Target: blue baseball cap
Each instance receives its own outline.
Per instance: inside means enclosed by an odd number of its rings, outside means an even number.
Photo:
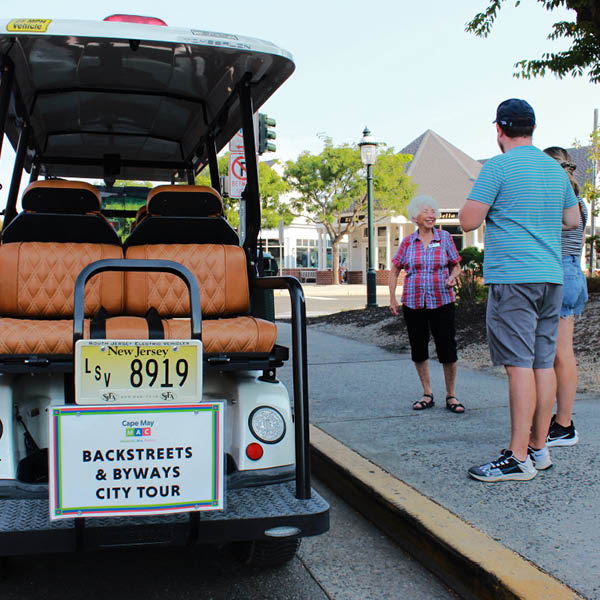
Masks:
[[[526,127],[535,125],[535,114],[533,109],[529,103],[524,100],[515,98],[506,100],[499,105],[497,109],[496,118],[493,122],[505,127]]]

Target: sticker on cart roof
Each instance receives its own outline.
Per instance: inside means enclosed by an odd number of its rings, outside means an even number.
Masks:
[[[215,37],[232,40],[237,40],[239,39],[237,35],[224,33],[220,32],[215,32],[200,30],[191,29],[191,33],[196,36],[211,37]]]
[[[49,26],[52,21],[51,19],[12,19],[7,25],[7,31],[14,32],[21,32],[42,33],[47,31]]]

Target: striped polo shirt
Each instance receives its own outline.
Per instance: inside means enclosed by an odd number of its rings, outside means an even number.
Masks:
[[[484,262],[484,283],[562,283],[561,237],[563,210],[576,205],[577,201],[566,173],[558,162],[532,145],[516,147],[487,161],[483,166],[468,199],[491,205],[486,220]]]

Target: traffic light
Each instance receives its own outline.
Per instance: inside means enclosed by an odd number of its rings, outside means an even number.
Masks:
[[[276,132],[269,128],[276,126],[276,120],[267,116],[268,115],[259,112],[258,118],[259,138],[258,151],[259,155],[265,152],[276,152],[276,145],[268,141],[276,139]]]

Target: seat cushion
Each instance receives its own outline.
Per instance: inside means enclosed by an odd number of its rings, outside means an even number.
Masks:
[[[44,320],[0,318],[0,354],[5,355],[40,354],[72,354],[73,343],[73,321],[68,319],[58,320]],[[89,321],[86,329],[89,333]]]
[[[73,353],[73,320],[44,320],[0,318],[0,355],[52,355]],[[274,323],[253,317],[238,317],[227,319],[204,320],[202,324],[202,333],[204,353],[268,353],[273,349],[277,336],[277,329]],[[107,339],[149,339],[149,322],[143,317],[119,316],[107,318],[105,323]],[[169,319],[162,321],[165,339],[189,339],[191,335],[190,319]],[[84,338],[90,338],[90,322],[87,318],[84,324]]]
[[[202,320],[202,339],[204,352],[209,354],[218,353],[270,353],[274,346],[277,338],[277,326],[272,322],[248,316],[230,318]],[[164,321],[165,339],[189,339],[191,334],[189,319],[168,319]]]

